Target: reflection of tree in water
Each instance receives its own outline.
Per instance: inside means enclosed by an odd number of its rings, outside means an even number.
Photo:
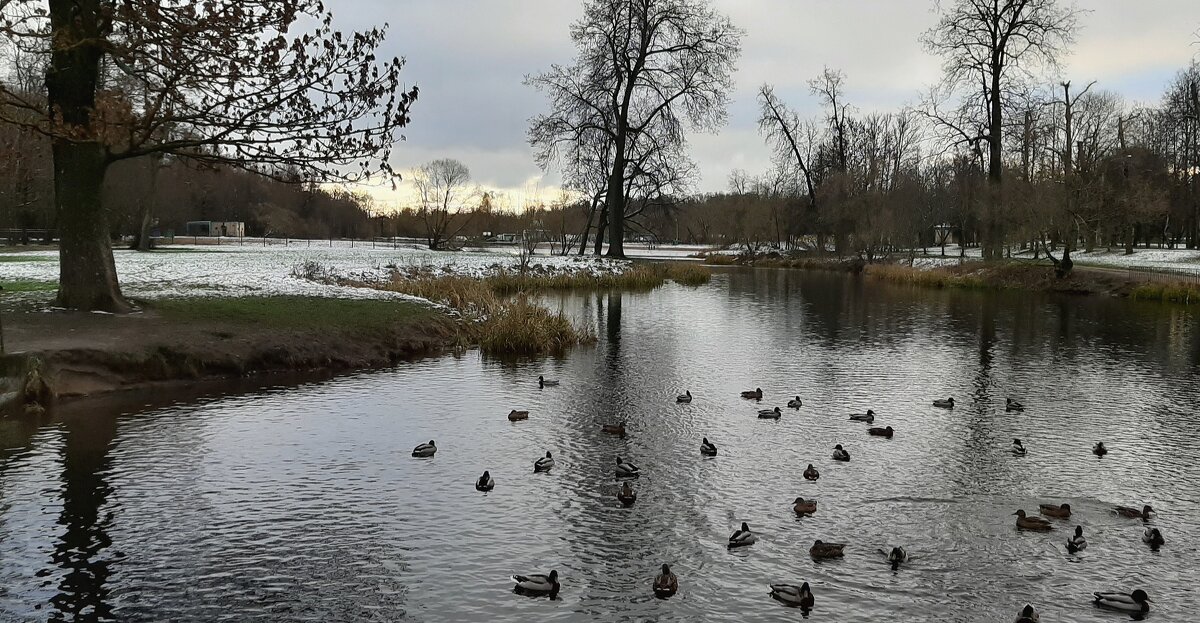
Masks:
[[[110,466],[109,447],[116,434],[116,418],[101,416],[75,418],[65,423],[65,441],[61,451],[63,508],[57,523],[66,530],[55,545],[52,562],[65,573],[58,587],[60,592],[50,600],[55,611],[50,616],[49,621],[94,621],[115,620],[109,600],[110,561],[102,554],[112,544],[108,532],[113,516],[111,511],[101,516],[101,511],[113,490],[105,478]]]

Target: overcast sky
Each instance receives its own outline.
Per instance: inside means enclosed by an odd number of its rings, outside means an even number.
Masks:
[[[477,184],[506,192],[516,208],[539,192],[548,196],[558,185],[557,174],[544,174],[534,162],[525,137],[528,119],[546,109],[542,96],[522,84],[524,75],[543,71],[553,63],[570,63],[574,54],[567,27],[582,13],[578,0],[326,0],[340,27],[362,29],[387,21],[391,25],[384,53],[406,57],[405,78],[422,89],[405,142],[396,146],[392,164],[402,171],[438,157],[456,158],[469,166]],[[827,66],[846,72],[848,101],[860,110],[894,110],[917,100],[922,89],[939,80],[940,60],[924,52],[917,38],[937,20],[934,0],[715,0],[714,4],[746,32],[727,124],[716,134],[690,136],[690,149],[702,175],[697,191],[723,190],[732,168],[759,173],[769,168],[769,154],[757,132],[755,92],[762,83],[775,84],[778,94],[804,115],[818,112],[805,82]],[[1079,0],[1078,5],[1086,9],[1074,49],[1065,62],[1064,77],[1080,85],[1097,79],[1099,88],[1111,89],[1134,101],[1155,102],[1176,72],[1200,55],[1200,0]],[[390,193],[378,193],[383,202],[395,202]]]

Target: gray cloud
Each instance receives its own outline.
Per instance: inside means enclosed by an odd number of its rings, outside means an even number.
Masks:
[[[482,186],[520,191],[541,175],[524,138],[528,118],[544,110],[543,98],[522,84],[524,76],[573,59],[568,27],[580,12],[580,2],[569,0],[327,0],[339,27],[365,28],[389,21],[391,29],[385,53],[407,57],[406,79],[420,86],[421,94],[406,141],[395,149],[394,164],[403,170],[437,157],[455,157],[467,163]],[[768,154],[756,130],[755,92],[762,83],[775,84],[780,95],[803,114],[816,114],[816,102],[808,95],[806,82],[827,66],[846,72],[848,100],[861,110],[893,110],[916,100],[921,90],[938,79],[941,62],[923,51],[917,37],[937,20],[933,0],[716,0],[716,4],[747,32],[728,124],[718,135],[692,136],[691,147],[702,176],[699,191],[724,189],[728,172],[735,167],[758,173],[769,165]],[[1193,0],[1088,0],[1074,52],[1064,61],[1063,75],[1078,82],[1099,80],[1099,87],[1115,91],[1134,101],[1156,101],[1167,81],[1200,52],[1200,3]],[[549,174],[540,186],[552,189],[558,178]]]

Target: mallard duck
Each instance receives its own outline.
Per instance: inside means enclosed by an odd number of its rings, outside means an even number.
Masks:
[[[637,478],[640,474],[640,470],[636,465],[623,461],[619,455],[616,459],[616,474],[618,478]]]
[[[810,463],[803,473],[803,477],[807,480],[811,481],[815,481],[819,479],[820,475],[817,469]]]
[[[1107,454],[1108,450],[1105,446],[1103,442],[1097,442],[1093,448],[1093,453],[1097,456],[1103,456]]]
[[[782,412],[778,406],[773,409],[764,409],[758,411],[758,417],[764,419],[780,419]]]
[[[846,462],[850,461],[850,456],[848,451],[844,450],[840,444],[837,444],[834,449],[832,456],[833,460]]]
[[[1150,608],[1150,599],[1145,591],[1138,589],[1129,594],[1113,592],[1094,592],[1095,605],[1108,609],[1135,612],[1148,612]]]
[[[550,451],[547,451],[545,456],[535,461],[534,468],[534,473],[548,471],[555,466],[555,462]]]
[[[728,545],[731,548],[751,545],[756,542],[756,537],[750,530],[747,523],[743,522],[740,529],[736,530],[729,538]]]
[[[1130,518],[1140,518],[1144,520],[1151,519],[1155,512],[1150,505],[1146,505],[1140,510],[1131,507],[1119,506],[1114,509],[1116,513],[1123,517]]]
[[[1039,510],[1041,514],[1051,517],[1065,519],[1071,517],[1071,508],[1069,504],[1064,503],[1059,505],[1047,504],[1043,504],[1039,505]]]
[[[770,584],[770,595],[774,598],[786,604],[793,606],[797,606],[805,610],[810,609],[814,606],[815,600],[808,583],[806,582],[799,586],[784,584]]]
[[[602,426],[602,431],[605,433],[623,436],[626,434],[626,422],[623,421],[616,424],[606,424]]]
[[[851,414],[849,417],[850,420],[871,423],[874,421],[875,417],[874,411],[869,409],[866,413],[862,414]]]
[[[794,399],[789,400],[787,404],[788,408],[798,409],[802,407],[803,405],[801,398],[797,395]]]
[[[516,421],[527,420],[529,416],[529,411],[525,411],[511,410],[508,415],[508,419],[515,422]]]
[[[1158,528],[1148,527],[1143,534],[1143,541],[1155,548],[1156,548],[1165,544],[1164,538]]]
[[[1023,412],[1025,408],[1021,403],[1011,398],[1006,398],[1006,411],[1012,412],[1014,411]]]
[[[412,457],[431,457],[435,455],[437,449],[433,440],[431,440],[427,443],[423,443],[416,446],[412,452]]]
[[[543,376],[539,375],[538,379],[539,387],[540,388],[559,386],[559,380],[549,380],[544,378]]]
[[[900,564],[906,562],[908,558],[907,552],[902,547],[896,546],[888,553],[887,559],[893,569],[898,568]]]
[[[633,505],[636,501],[637,495],[628,482],[625,482],[622,488],[618,492],[616,497],[621,502],[623,506],[628,507]]]
[[[846,544],[825,543],[820,540],[816,540],[809,551],[811,557],[818,559],[826,559],[839,558],[843,557],[843,550]]]
[[[889,426],[885,428],[881,428],[875,427],[868,429],[869,435],[874,436],[879,436],[891,439],[894,434],[893,428]]]
[[[676,402],[679,403],[692,403],[692,395],[690,394],[690,390],[686,390],[684,394],[677,395]]]
[[[678,580],[676,575],[672,572],[667,564],[663,564],[661,568],[661,573],[656,576],[654,581],[653,588],[654,594],[658,597],[663,598],[672,596],[678,591]]]
[[[1027,452],[1020,439],[1014,439],[1011,447],[1011,451],[1014,455],[1021,456],[1025,456]]]
[[[1018,528],[1036,531],[1048,531],[1053,529],[1053,526],[1046,520],[1039,517],[1027,517],[1025,512],[1022,508],[1012,515],[1017,516],[1016,524]]]
[[[480,478],[476,480],[475,487],[477,491],[487,492],[493,490],[495,485],[494,480],[490,475],[488,471],[485,471]]]
[[[1014,623],[1040,623],[1040,616],[1031,604],[1027,604],[1021,611]]]
[[[933,400],[933,406],[940,408],[949,409],[954,409],[954,399],[955,398],[951,397],[944,400],[938,399]]]
[[[817,508],[816,501],[806,500],[802,497],[797,497],[793,503],[794,512],[800,515],[810,515],[816,512]]]
[[[758,400],[762,400],[763,394],[761,388],[756,388],[755,390],[749,391],[742,391],[740,394],[742,398]]]
[[[1074,535],[1068,539],[1067,544],[1068,553],[1075,553],[1087,548],[1087,542],[1083,534],[1083,530],[1082,526],[1077,526],[1075,529]]]
[[[552,595],[557,594],[560,589],[560,585],[558,581],[558,575],[556,570],[552,570],[549,574],[515,575],[511,576],[512,580],[516,583],[516,589],[522,591],[539,594],[547,593]]]
[[[717,450],[716,445],[712,444],[706,437],[702,439],[702,444],[700,450],[702,455],[709,456],[717,456]]]

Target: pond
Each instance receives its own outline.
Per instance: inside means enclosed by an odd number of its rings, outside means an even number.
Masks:
[[[1102,299],[901,288],[835,274],[733,269],[700,289],[669,285],[651,292],[571,294],[549,302],[598,330],[599,343],[557,359],[513,363],[483,359],[475,351],[327,380],[147,408],[88,407],[33,429],[5,423],[0,469],[0,621],[382,621],[797,620],[805,615],[768,597],[768,584],[810,582],[816,597],[812,620],[1012,621],[1025,602],[1036,604],[1045,621],[1109,621],[1129,618],[1092,607],[1091,591],[1146,589],[1154,603],[1153,620],[1186,621],[1200,606],[1195,545],[1200,539],[1199,337],[1196,316],[1184,308]],[[1069,502],[1075,514],[1046,533],[1019,531],[1013,512]],[[563,587],[556,600],[517,595],[510,574],[559,572]],[[1142,542],[1143,522],[1116,516],[1113,506],[1153,504],[1166,545],[1155,551]],[[626,509],[615,499],[617,456],[641,466],[637,503]],[[666,601],[651,596],[651,580],[664,562],[679,575],[680,592]],[[848,414],[870,409],[896,433],[891,440],[872,436]],[[842,560],[814,561],[807,553],[814,539],[847,544]],[[744,521],[759,537],[753,546],[729,551],[726,539]],[[784,405],[796,394],[804,404],[775,421],[756,418],[757,409]],[[902,545],[913,559],[893,571],[879,550]],[[1071,555],[1064,544],[1076,525],[1083,525],[1090,547]],[[798,518],[790,504],[798,495],[818,501],[816,514]],[[413,447],[434,438],[440,451],[431,460],[410,457]],[[533,462],[550,450],[558,463],[549,473],[533,473]],[[472,485],[484,469],[496,479],[494,491],[479,494]],[[603,433],[602,424],[627,421],[625,438]],[[739,390],[763,388],[762,403],[740,399]],[[830,459],[835,443],[850,451],[849,464]],[[717,457],[700,456],[702,436],[718,446]],[[815,483],[800,476],[810,462],[822,473]],[[1005,412],[1008,396],[1024,402],[1025,412]],[[955,397],[953,410],[933,408],[932,399]],[[532,412],[526,422],[506,419],[513,408]],[[1023,439],[1027,456],[1010,453],[1012,438]],[[1111,448],[1103,459],[1090,452],[1096,440]],[[691,405],[673,401],[686,388],[695,396]],[[562,382],[539,390],[539,374]]]

